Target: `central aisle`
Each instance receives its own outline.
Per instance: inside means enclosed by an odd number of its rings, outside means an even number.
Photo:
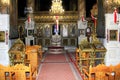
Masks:
[[[53,54],[45,53],[44,60],[43,58],[41,65],[40,63],[39,71],[38,75],[37,80],[82,80],[82,79],[79,74],[75,68],[75,67],[71,61],[70,60],[66,53],[60,54]]]

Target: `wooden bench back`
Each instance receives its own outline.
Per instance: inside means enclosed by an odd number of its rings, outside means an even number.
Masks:
[[[39,62],[42,58],[42,53],[41,46],[35,45],[33,46],[26,46],[26,52],[25,50],[26,56],[27,56],[26,61],[29,61],[29,65],[30,63],[32,67],[37,68],[38,68]]]
[[[98,66],[91,68],[90,73],[92,78],[93,75],[91,74],[94,74],[94,79],[96,80],[100,80],[98,79],[103,80],[107,80],[108,77],[106,75],[109,71],[110,73],[110,71],[109,67],[108,67],[103,64],[99,64]]]
[[[8,80],[13,80],[13,79],[14,74],[13,76],[11,75],[15,72],[13,70],[12,72],[10,66],[4,66],[0,64],[0,80],[5,80],[10,79]]]
[[[31,66],[29,65],[30,66],[26,66],[23,64],[16,64],[16,65],[11,67],[11,70],[15,72],[16,79],[19,80],[26,80],[27,76],[29,79],[30,80],[32,80],[31,77],[32,79],[31,74]]]
[[[84,80],[120,80],[120,64],[119,64],[115,66],[109,65],[111,66],[107,66],[103,64],[99,64],[99,65],[95,67],[91,67],[91,65],[88,71],[85,69],[83,69],[83,73],[85,76]]]
[[[0,65],[0,78],[1,80],[5,80],[5,75],[4,74],[6,67],[2,65]]]
[[[113,71],[115,72],[115,80],[120,80],[120,64],[119,64],[115,66]]]
[[[11,66],[9,66],[5,67],[7,66],[0,65],[0,80],[33,80],[33,75],[35,79],[36,78],[36,74],[37,74],[36,68],[32,68],[31,65],[27,66],[26,66],[23,64],[17,64],[14,66],[9,67]],[[14,75],[14,76],[11,75],[15,74]],[[9,74],[9,78],[8,76]]]

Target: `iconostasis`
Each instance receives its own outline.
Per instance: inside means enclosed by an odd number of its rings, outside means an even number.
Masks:
[[[55,36],[56,30],[56,24],[52,24],[50,23],[46,24],[42,24],[36,23],[35,30],[35,44],[36,44],[44,46],[50,46],[51,44],[51,38],[54,34]],[[77,38],[78,34],[77,29],[77,23],[71,23],[67,24],[69,23],[65,23],[63,24],[59,24],[58,29],[58,35],[60,35],[62,39],[61,40],[61,45],[64,46],[77,46]]]

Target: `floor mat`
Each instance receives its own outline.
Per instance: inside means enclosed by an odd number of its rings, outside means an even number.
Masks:
[[[41,67],[39,75],[38,80],[76,80],[74,75],[70,67],[69,63],[46,63],[42,64],[42,67]]]
[[[63,54],[48,54],[46,55],[47,57],[46,56],[43,62],[66,62],[67,61],[65,55]]]
[[[62,54],[47,54],[45,55],[43,60],[39,68],[39,72],[38,75],[37,80],[82,80],[82,79],[77,72],[77,71],[70,60],[66,53]]]

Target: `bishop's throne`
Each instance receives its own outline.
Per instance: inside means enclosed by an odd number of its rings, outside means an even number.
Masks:
[[[51,42],[52,46],[61,46],[61,36],[57,34],[56,34],[52,36],[52,41],[51,39],[52,44]]]
[[[51,42],[51,46],[48,47],[49,54],[50,53],[55,54],[59,54],[64,53],[64,48],[65,47],[61,46],[61,36],[57,34],[56,34],[52,36]]]

